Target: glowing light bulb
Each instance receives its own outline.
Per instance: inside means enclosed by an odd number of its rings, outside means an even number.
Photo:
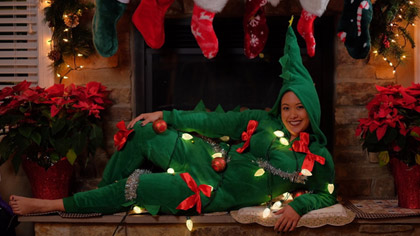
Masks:
[[[66,67],[69,68],[71,66],[67,64]]]
[[[194,138],[193,137],[192,135],[187,133],[183,133],[182,135],[182,139],[186,140],[190,140]]]
[[[59,73],[55,74],[58,75],[56,76],[60,78],[61,76]]]
[[[65,42],[69,42],[69,40],[65,38],[62,40]]]
[[[78,57],[82,57],[84,55],[79,53],[77,55]]]
[[[285,138],[284,137],[280,138],[280,143],[283,145],[288,146],[289,145],[289,141]]]
[[[139,214],[143,212],[142,211],[140,207],[136,206],[133,207],[133,211],[135,214]]]
[[[401,57],[404,59],[407,57],[404,55]]]
[[[396,72],[396,70],[393,70],[393,74],[397,73]]]
[[[384,57],[383,60],[386,61],[388,59]]]
[[[274,131],[275,136],[279,138],[284,137],[284,132],[280,131],[281,130],[278,130]]]
[[[392,62],[390,62],[389,65],[392,66],[393,66]]]
[[[284,192],[286,193],[283,193],[283,200],[285,201],[289,200],[293,200],[293,199],[292,195],[288,192]]]
[[[52,41],[53,40],[49,39],[46,41],[48,45],[51,45]]]
[[[174,174],[175,172],[173,168],[168,168],[167,171],[168,174]]]
[[[85,67],[82,65],[78,67],[81,68],[81,69]]]
[[[186,225],[187,229],[190,231],[192,231],[193,227],[193,223],[191,219],[188,217],[187,216]]]
[[[258,169],[255,173],[254,176],[257,177],[264,175],[265,172],[263,168]]]
[[[282,205],[283,204],[279,201],[277,201],[271,206],[271,210],[277,210],[281,209]]]
[[[328,191],[331,195],[334,191],[334,184],[328,184]]]
[[[378,54],[378,51],[376,50],[372,52],[375,54]]]
[[[268,207],[264,209],[263,214],[263,218],[266,218],[270,215],[271,211]]]
[[[68,32],[70,30],[67,28],[63,30],[65,31],[63,32]]]
[[[212,156],[213,158],[222,157],[222,153],[218,152],[219,153],[214,153]]]
[[[220,137],[220,140],[224,142],[226,142],[230,140],[230,137],[228,136],[224,136]]]
[[[68,79],[68,76],[64,76],[63,79]]]
[[[311,170],[310,172],[308,169],[302,169],[301,171],[302,175],[307,176],[312,176]]]

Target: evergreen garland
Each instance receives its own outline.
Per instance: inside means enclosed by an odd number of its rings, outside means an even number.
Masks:
[[[377,55],[382,55],[385,61],[393,68],[395,73],[396,69],[403,61],[406,58],[404,49],[408,42],[413,49],[415,47],[415,43],[412,37],[408,31],[408,26],[413,25],[416,19],[419,15],[419,9],[414,0],[410,1],[404,0],[376,0],[373,6],[373,17],[370,26],[370,36],[371,34],[373,52]]]
[[[60,84],[63,78],[66,79],[68,74],[73,70],[78,70],[82,68],[82,66],[77,66],[76,61],[76,57],[89,57],[94,51],[91,29],[89,24],[90,20],[82,17],[95,6],[91,3],[87,3],[77,0],[52,0],[51,5],[45,8],[44,11],[45,21],[52,30],[51,47],[48,57],[53,61],[52,66],[54,69],[54,74],[60,78]],[[65,63],[63,58],[64,56],[73,57],[73,61],[72,65]],[[60,71],[64,71],[62,76],[59,73]]]

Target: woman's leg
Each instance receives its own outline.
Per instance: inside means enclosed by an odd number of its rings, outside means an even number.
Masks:
[[[52,200],[44,199],[28,198],[19,196],[11,195],[9,200],[9,204],[12,208],[13,212],[18,215],[22,215],[34,213],[38,213],[56,211],[64,211],[64,209],[63,200],[61,199]]]

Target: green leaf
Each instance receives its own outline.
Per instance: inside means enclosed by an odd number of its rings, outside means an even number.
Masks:
[[[66,155],[67,158],[71,165],[73,165],[77,157],[77,156],[74,150],[73,149],[69,149]]]
[[[34,132],[32,133],[30,138],[38,145],[42,144],[41,143],[41,141],[42,137],[41,134],[37,132]]]
[[[383,166],[389,163],[389,159],[390,159],[388,151],[383,151],[379,153],[378,157],[379,161],[379,165],[382,166]]]
[[[63,129],[66,123],[66,120],[64,119],[58,119],[54,122],[53,123],[51,129],[52,135],[55,135]]]
[[[383,140],[385,144],[389,144],[397,138],[398,133],[396,129],[392,128],[393,129],[389,128],[388,128],[385,135],[384,134]]]
[[[71,147],[75,150],[73,150],[77,155],[81,154],[87,143],[87,137],[83,133],[79,131],[80,132],[75,133],[72,137],[72,143]]]
[[[103,144],[103,132],[101,127],[95,124],[92,124],[92,128],[89,137],[89,139],[92,145],[96,147],[101,147]]]
[[[34,129],[34,127],[24,126],[20,126],[18,129],[19,133],[23,136],[27,138],[29,138],[31,134]]]

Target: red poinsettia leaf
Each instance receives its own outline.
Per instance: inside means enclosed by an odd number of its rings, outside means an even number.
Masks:
[[[47,92],[47,93],[49,97],[62,97],[64,94],[64,84],[54,84],[54,85],[44,90]]]
[[[54,117],[59,113],[60,109],[59,109],[54,105],[51,106],[51,112],[50,110],[51,114],[51,117]]]
[[[376,129],[376,133],[378,141],[382,139],[384,136],[386,132],[388,125],[383,125],[381,126]]]
[[[28,82],[25,80],[23,81],[18,84],[14,86],[13,85],[13,90],[14,92],[18,92],[23,91],[29,88],[31,84],[31,82]]]

